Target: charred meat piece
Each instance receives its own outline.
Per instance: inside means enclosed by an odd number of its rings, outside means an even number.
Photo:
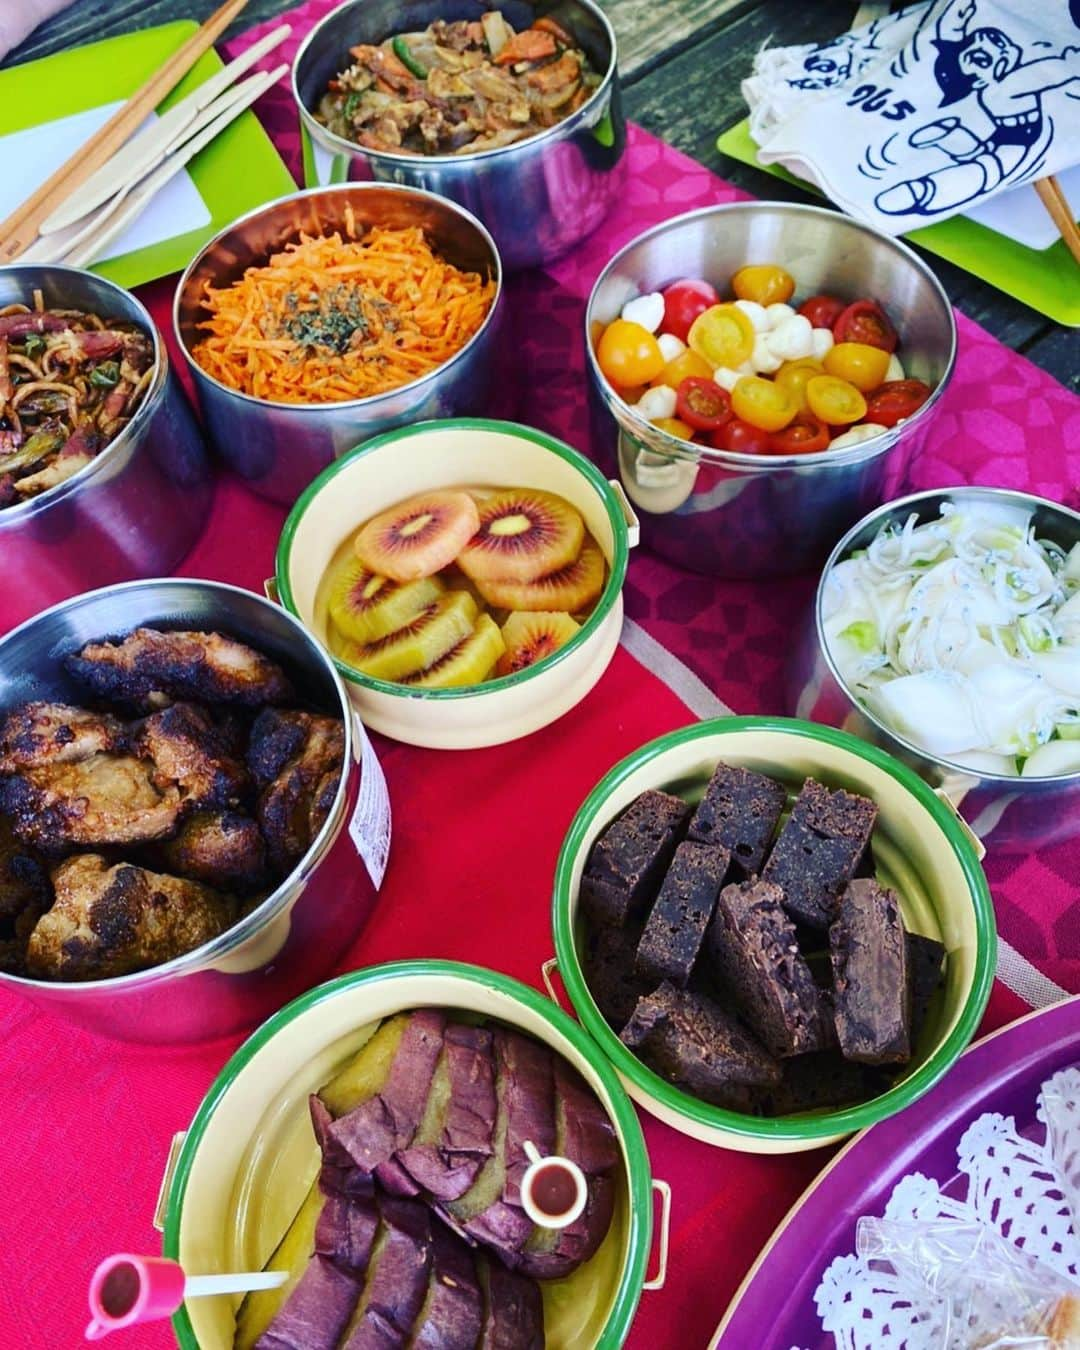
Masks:
[[[909,948],[896,894],[871,879],[852,880],[841,895],[836,918],[830,929],[830,946],[834,980],[835,1022],[841,1050],[846,1059],[868,1064],[902,1063],[909,1060],[912,987],[907,964]]]
[[[593,844],[581,884],[581,900],[587,913],[595,923],[621,926],[629,919],[641,916],[654,899],[673,854],[689,808],[680,798],[664,792],[650,789],[638,796],[616,820],[609,825]]]
[[[25,975],[25,956],[28,939],[40,917],[52,903],[52,893],[45,868],[33,855],[19,844],[5,819],[0,816],[0,971]]]
[[[184,807],[197,809],[220,808],[236,805],[248,780],[246,767],[228,754],[225,739],[218,730],[207,710],[193,704],[180,702],[148,717],[134,733],[133,746],[135,753],[152,761],[154,766],[154,783],[162,792],[175,783]]]
[[[236,912],[231,900],[197,883],[155,873],[124,863],[112,866],[100,855],[83,853],[62,863],[51,873],[56,901],[33,930],[27,948],[27,968],[34,977],[74,981],[118,976],[166,962],[219,935],[233,920]]]
[[[742,768],[719,763],[690,822],[688,838],[693,841],[721,845],[730,850],[732,866],[743,877],[760,872],[768,846],[785,805],[786,793],[782,785],[764,775]]]
[[[687,841],[679,844],[648,918],[636,953],[635,972],[655,985],[666,979],[683,987],[687,985],[705,938],[730,860],[730,854],[724,847]]]
[[[296,711],[285,712],[266,708],[254,722],[248,752],[248,766],[259,790],[257,815],[272,861],[279,868],[290,868],[306,852],[329,814],[338,786],[344,761],[345,739],[343,724],[338,719]]]
[[[0,724],[0,774],[11,774],[26,769],[83,760],[94,754],[117,750],[124,745],[124,727],[111,716],[60,703],[28,702],[13,709]]]
[[[65,667],[98,697],[143,707],[152,696],[164,694],[170,699],[193,699],[211,703],[231,703],[252,707],[264,704],[279,704],[293,696],[292,688],[283,671],[271,660],[244,644],[216,632],[166,632],[140,627],[119,642],[90,642],[79,653],[66,657]]]
[[[242,894],[257,890],[266,880],[266,848],[257,824],[252,818],[238,811],[199,812],[184,822],[177,836],[162,845],[162,856],[168,869],[176,874]]]

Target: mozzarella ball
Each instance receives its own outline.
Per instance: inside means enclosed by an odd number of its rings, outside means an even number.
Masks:
[[[665,309],[664,297],[658,291],[634,298],[624,305],[621,312],[622,319],[639,324],[651,333],[655,333],[663,320]]]
[[[765,309],[765,313],[770,329],[774,329],[783,322],[796,314],[795,309],[789,304],[778,302],[768,305]]]
[[[811,355],[816,360],[821,361],[829,350],[835,345],[835,340],[831,330],[824,327],[814,327],[812,331],[812,348]]]
[[[802,359],[811,356],[813,349],[813,329],[808,319],[804,316],[796,314],[776,326],[767,336],[766,341],[773,355],[781,361]]]
[[[904,380],[906,377],[904,369],[901,362],[895,354],[891,354],[889,362],[884,378],[883,383],[888,382]]]
[[[647,389],[634,408],[645,420],[674,417],[676,408],[677,398],[675,389],[666,385],[660,385]]]
[[[756,335],[750,362],[755,373],[764,374],[771,374],[778,370],[784,359],[775,353],[770,344],[771,334],[763,334]]]
[[[750,321],[755,333],[761,333],[769,331],[771,325],[767,315],[765,307],[758,303],[750,300],[739,299],[734,302],[735,307],[740,309]]]
[[[859,444],[884,432],[888,429],[881,424],[867,423],[861,423],[853,426],[830,442],[829,449],[840,449]]]
[[[687,348],[687,344],[674,334],[667,333],[657,336],[657,342],[665,362],[668,363],[683,353]]]

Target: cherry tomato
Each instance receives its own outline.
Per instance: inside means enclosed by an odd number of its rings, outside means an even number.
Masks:
[[[801,411],[807,407],[805,387],[810,378],[826,373],[823,364],[813,358],[808,357],[784,362],[774,376],[774,381],[783,388],[796,402]]]
[[[597,359],[602,372],[613,385],[623,388],[647,383],[662,370],[665,363],[656,338],[641,325],[625,320],[617,319],[608,325],[600,339],[597,349]]]
[[[738,418],[733,418],[709,436],[709,444],[714,448],[738,453],[755,454],[768,453],[770,440],[769,433]]]
[[[788,301],[795,291],[794,277],[775,264],[747,265],[737,271],[732,278],[732,289],[738,299],[753,301],[764,306]]]
[[[830,440],[829,430],[823,421],[808,412],[800,411],[787,427],[772,433],[769,439],[771,452],[778,454],[795,454],[816,452],[827,448]]]
[[[810,412],[831,426],[845,426],[863,420],[867,409],[866,401],[861,392],[852,384],[840,378],[827,374],[815,377],[808,382],[806,388],[807,401]]]
[[[687,440],[692,440],[694,433],[694,429],[676,416],[668,418],[661,418],[653,420],[652,425],[677,438]]]
[[[687,337],[688,344],[715,368],[721,366],[733,368],[748,360],[753,350],[755,336],[752,324],[748,316],[732,303],[715,304],[705,310],[694,320]]]
[[[890,354],[882,348],[861,342],[847,341],[837,343],[825,354],[823,362],[826,373],[847,381],[864,393],[877,388],[884,380],[889,366]]]
[[[665,304],[664,318],[661,324],[661,331],[673,334],[685,342],[690,328],[694,321],[703,311],[719,302],[719,294],[711,284],[701,279],[684,278],[672,283],[662,291]]]
[[[877,347],[891,354],[898,346],[898,335],[887,315],[876,301],[868,299],[860,299],[847,306],[838,317],[833,325],[833,333],[837,343],[856,342]]]
[[[822,327],[832,329],[837,320],[846,308],[845,302],[837,297],[824,293],[809,297],[796,311],[807,318],[813,327]]]
[[[729,394],[711,379],[688,377],[678,386],[676,416],[697,431],[711,431],[721,427],[731,416],[731,402]]]
[[[737,381],[731,393],[732,407],[735,415],[754,426],[759,427],[769,432],[777,431],[792,421],[798,410],[796,402],[783,387],[770,380],[757,376],[744,376]]]
[[[667,363],[659,374],[651,381],[652,385],[666,385],[677,389],[684,379],[695,377],[708,379],[712,377],[713,367],[698,353],[688,348]]]
[[[885,383],[871,393],[867,401],[867,420],[888,427],[893,427],[901,420],[912,415],[929,398],[932,391],[926,383],[916,379],[904,379]]]

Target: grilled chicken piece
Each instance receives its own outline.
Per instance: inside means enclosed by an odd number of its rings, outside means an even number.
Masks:
[[[25,769],[83,760],[96,753],[102,753],[120,748],[124,742],[124,727],[112,716],[59,703],[31,702],[19,706],[10,712],[0,725],[0,774],[9,774]]]
[[[71,981],[114,977],[166,962],[214,938],[234,921],[235,902],[196,882],[162,875],[124,862],[113,866],[98,854],[83,854],[68,859],[52,871],[56,899],[51,909],[39,920],[28,941],[27,969],[35,977]]]
[[[35,857],[18,843],[7,821],[0,816],[0,971],[24,975],[27,940],[38,920],[52,902],[52,893],[45,870]]]
[[[246,894],[259,888],[266,881],[266,848],[256,821],[240,812],[200,812],[186,821],[175,838],[166,842],[161,851],[166,866],[179,875]]]
[[[308,848],[328,816],[338,785],[344,761],[345,740],[343,724],[338,719],[295,711],[264,710],[254,722],[248,752],[248,765],[259,791],[257,815],[272,863],[281,868],[291,867]]]
[[[101,698],[144,706],[160,706],[162,694],[171,699],[196,699],[211,703],[233,703],[251,707],[288,701],[294,692],[283,671],[273,662],[244,644],[215,632],[165,632],[141,627],[117,643],[88,643],[81,651],[66,658],[65,667]]]
[[[154,761],[153,784],[163,793],[175,784],[185,808],[224,807],[237,804],[249,778],[244,765],[228,753],[225,734],[219,731],[207,710],[191,703],[178,703],[145,719],[135,734],[132,747],[136,755]]]

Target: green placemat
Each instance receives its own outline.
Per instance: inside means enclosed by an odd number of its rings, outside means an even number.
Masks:
[[[129,97],[199,28],[196,22],[186,20],[109,39],[0,71],[0,134],[8,134]],[[295,190],[296,184],[255,115],[247,110],[187,165],[187,171],[212,218],[209,224],[93,266],[92,270],[130,288],[183,269],[204,243],[236,217],[273,198]],[[163,112],[223,68],[221,58],[211,48],[158,108]]]
[[[961,267],[1065,326],[1080,327],[1080,268],[1060,239],[1044,251],[1033,250],[961,215],[906,234],[905,239]],[[746,118],[719,136],[716,146],[721,152],[816,194],[817,189],[778,166],[761,164],[757,156],[757,146],[750,135]]]

